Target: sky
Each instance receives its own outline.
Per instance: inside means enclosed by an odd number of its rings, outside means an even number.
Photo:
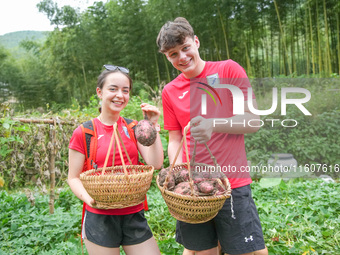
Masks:
[[[38,31],[52,31],[55,27],[50,25],[50,22],[45,14],[39,12],[36,5],[43,0],[0,0],[0,35],[5,35],[3,34],[19,31],[31,30]],[[75,8],[78,7],[83,10],[90,6],[94,4],[95,0],[54,0],[53,2],[57,3],[59,8],[65,5],[69,5]]]

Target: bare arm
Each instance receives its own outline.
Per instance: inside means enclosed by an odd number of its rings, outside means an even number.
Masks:
[[[157,136],[155,142],[150,146],[144,146],[137,142],[138,149],[141,155],[145,161],[148,165],[153,165],[156,169],[160,169],[162,167],[164,158],[163,148],[160,137],[159,133],[157,131]],[[160,111],[154,106],[144,103],[142,105],[141,103],[141,108],[144,113],[144,115],[147,115],[149,120],[155,125],[157,124],[160,115]]]
[[[137,142],[138,149],[146,163],[149,165],[153,165],[155,169],[160,169],[162,166],[164,158],[163,149],[159,133],[157,131],[157,136],[155,142],[150,146],[144,146]]]
[[[205,142],[209,141],[213,132],[219,133],[240,134],[253,133],[259,130],[260,122],[260,117],[250,112],[247,101],[244,104],[245,110],[244,115],[236,115],[232,117],[228,118],[214,118],[206,119],[200,116],[196,117],[191,120],[191,135],[199,142]],[[254,98],[253,100],[253,104],[255,108],[257,108],[257,104]]]
[[[95,203],[94,199],[92,199],[85,189],[80,179],[80,175],[82,171],[85,160],[85,155],[75,150],[71,149],[69,149],[69,164],[68,179],[68,183],[72,191],[77,197],[88,205],[92,207],[93,207]]]
[[[169,133],[168,153],[169,159],[169,163],[172,164],[174,160],[179,147],[180,147],[182,138],[183,137],[181,131],[179,130],[170,130]],[[182,151],[183,149],[181,147],[179,154],[175,163],[178,164],[182,163]]]

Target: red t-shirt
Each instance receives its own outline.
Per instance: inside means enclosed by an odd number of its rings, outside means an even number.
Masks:
[[[223,88],[216,88],[222,84],[226,84],[235,86],[243,92],[244,97],[244,101],[247,101],[248,88],[251,87],[249,80],[243,68],[238,64],[230,59],[226,61],[210,62],[206,62],[202,73],[193,79],[188,79],[182,74],[166,85],[162,93],[164,121],[164,129],[169,130],[183,130],[190,120],[197,116],[201,116],[205,118],[228,118],[233,116],[233,96],[229,89]],[[241,187],[250,184],[252,181],[248,172],[244,171],[247,163],[244,140],[244,134],[240,135],[221,133],[213,133],[211,139],[206,143],[220,166],[219,170],[223,171],[227,176],[233,188]],[[212,160],[204,145],[197,143],[195,162],[199,162],[214,165]],[[190,135],[190,129],[187,135],[187,142],[190,148],[190,155],[192,155],[194,140]],[[206,94],[206,114],[202,115],[202,95]],[[183,147],[183,162],[186,162],[185,151]],[[250,96],[254,99],[254,93]]]
[[[96,163],[98,166],[98,168],[103,168],[105,160],[113,131],[113,126],[108,126],[103,124],[95,117],[94,121],[98,139],[97,146]],[[120,133],[125,146],[133,165],[138,165],[138,151],[135,143],[131,140],[126,127],[122,118],[120,116],[117,122],[118,126],[118,132]],[[119,209],[107,209],[109,210],[96,209],[86,205],[86,209],[91,212],[99,214],[112,215],[123,215],[135,213],[140,211],[144,208],[142,203],[135,206]],[[85,150],[82,131],[80,125],[74,131],[70,141],[69,148],[80,152],[85,155]],[[116,148],[115,155],[115,165],[123,165],[121,160],[118,148]],[[112,147],[108,161],[107,166],[108,167],[112,166],[114,145]],[[125,164],[129,164],[127,157],[123,149],[122,150]]]

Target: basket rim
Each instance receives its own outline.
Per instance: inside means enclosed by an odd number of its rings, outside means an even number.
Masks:
[[[131,176],[130,175],[149,174],[154,171],[154,167],[151,165],[126,165],[126,168],[129,169],[139,169],[139,168],[148,172],[137,173],[133,173],[127,175]],[[81,173],[80,176],[80,177],[89,176],[93,176],[89,174],[92,174],[98,172],[100,172],[101,173],[103,168],[96,168],[98,169],[93,169],[87,170]],[[123,166],[121,165],[117,166],[115,166],[107,167],[106,166],[104,174],[106,171],[110,171],[118,169],[123,169]],[[104,175],[100,174],[101,175],[96,175],[97,177],[100,176],[105,176],[105,173]],[[125,175],[124,170],[122,173]]]
[[[230,197],[231,195],[231,189],[224,194],[219,195],[203,196],[184,195],[182,195],[166,189],[160,186],[159,183],[159,176],[157,176],[156,179],[156,183],[158,187],[162,194],[171,195],[171,196],[185,200],[198,201],[210,201],[226,199]]]

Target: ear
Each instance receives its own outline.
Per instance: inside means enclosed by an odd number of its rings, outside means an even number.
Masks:
[[[194,39],[194,41],[198,49],[200,46],[200,42],[197,36],[195,34]]]
[[[98,86],[96,89],[97,95],[99,98],[100,99],[102,99],[102,91]]]

